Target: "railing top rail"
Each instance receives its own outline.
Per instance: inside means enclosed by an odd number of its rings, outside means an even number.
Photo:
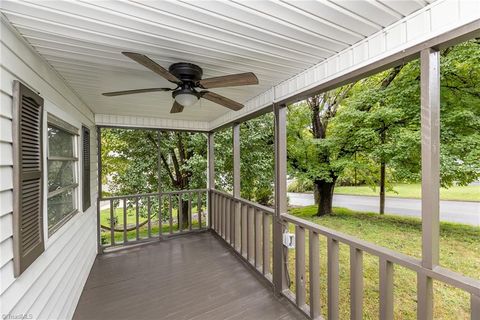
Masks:
[[[176,194],[194,193],[202,192],[206,192],[209,190],[205,188],[203,189],[193,189],[187,190],[169,191],[165,191],[160,193],[161,195]]]
[[[235,201],[238,201],[255,208],[261,211],[263,211],[269,214],[274,214],[274,209],[254,202],[238,197],[235,197],[232,195],[223,191],[215,189],[211,189],[212,192],[219,194],[223,196],[231,199]]]
[[[281,215],[283,220],[320,234],[366,252],[407,268],[456,287],[475,295],[480,295],[480,281],[457,273],[442,267],[437,266],[431,270],[422,266],[421,260],[383,247],[334,230],[285,213]]]
[[[216,189],[210,189],[212,193],[213,192],[223,196],[230,198],[235,199],[232,194],[230,194],[224,191]]]
[[[123,195],[117,196],[103,197],[98,200],[102,201],[115,200],[119,199],[132,198],[144,197],[155,196],[159,196],[173,194],[179,194],[192,193],[205,192],[209,190],[207,189],[191,189],[187,190],[167,191],[163,191],[159,193],[158,192],[154,193],[139,194]]]

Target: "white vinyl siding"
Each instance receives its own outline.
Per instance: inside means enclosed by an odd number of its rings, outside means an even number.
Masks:
[[[96,255],[96,198],[97,194],[96,133],[93,113],[74,93],[47,63],[10,29],[9,25],[2,18],[0,47],[1,52],[0,115],[0,275],[0,314],[31,314],[33,318],[67,319],[72,317],[85,282]],[[12,89],[14,80],[19,80],[38,91],[45,100],[45,110],[62,115],[77,122],[79,126],[83,124],[91,128],[91,207],[85,212],[80,212],[71,219],[50,238],[46,240],[45,252],[36,259],[18,278],[14,278],[12,229],[13,179],[12,116]],[[46,215],[46,194],[44,215]],[[81,176],[78,182],[81,184]]]

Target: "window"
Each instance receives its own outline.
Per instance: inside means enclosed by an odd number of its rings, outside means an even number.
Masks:
[[[78,176],[77,171],[78,161],[76,143],[77,141],[78,129],[59,119],[49,114],[48,119],[48,196],[47,204],[48,220],[48,230],[49,236],[52,234],[74,215],[78,212],[77,192],[78,182]]]

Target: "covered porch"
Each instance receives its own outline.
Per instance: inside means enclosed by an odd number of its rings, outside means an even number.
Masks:
[[[433,320],[434,282],[441,282],[465,292],[469,300],[471,319],[480,319],[480,281],[442,267],[439,262],[439,186],[440,50],[480,35],[480,6],[476,1],[440,1],[368,2],[270,3],[205,2],[204,8],[197,3],[152,2],[148,3],[109,2],[45,3],[5,1],[2,5],[2,25],[10,30],[2,41],[7,57],[19,65],[8,68],[8,84],[16,79],[34,78],[30,85],[49,96],[49,110],[57,111],[57,105],[70,103],[60,114],[74,114],[91,128],[92,169],[85,178],[92,201],[91,209],[75,216],[53,237],[45,253],[20,276],[13,274],[13,255],[2,265],[7,281],[2,290],[5,314],[35,310],[35,316],[82,319],[340,319],[340,277],[339,246],[349,247],[349,313],[351,319],[364,319],[363,259],[367,254],[378,261],[379,319],[386,320],[394,318],[394,269],[402,266],[417,277],[416,298],[418,319]],[[287,199],[287,106],[312,96],[405,63],[418,58],[421,64],[422,220],[422,253],[421,260],[313,223],[289,214]],[[117,196],[106,196],[102,191],[101,132],[105,128],[144,129],[203,133],[207,143],[207,184],[205,189],[180,190]],[[225,109],[216,105],[212,96],[195,108],[178,111],[168,95],[158,97],[151,93],[141,96],[110,99],[101,93],[169,83],[141,66],[125,59],[121,52],[135,50],[151,56],[160,66],[187,60],[202,65],[209,77],[255,71],[260,85],[240,88],[221,88],[217,92],[241,102]],[[274,206],[268,207],[241,198],[240,124],[266,113],[273,113],[275,158]],[[231,194],[217,189],[215,181],[215,133],[225,129],[232,130],[233,185]],[[117,230],[113,222],[118,207],[124,224]],[[109,209],[109,226],[102,223],[101,210]],[[133,223],[127,224],[127,206],[133,213]],[[327,295],[321,294],[321,281],[326,281]],[[287,259],[294,259],[294,270],[287,268]],[[321,273],[321,261],[327,263],[327,273]],[[321,255],[321,241],[326,243],[325,255]],[[68,274],[64,263],[74,271]],[[145,212],[147,220],[139,219]]]
[[[269,286],[256,275],[249,270],[244,261],[232,253],[232,249],[211,232],[206,232],[178,236],[167,241],[162,241],[105,254],[98,257],[91,271],[75,313],[73,319],[148,319],[154,317],[166,319],[304,319],[303,315],[284,299],[276,299]]]

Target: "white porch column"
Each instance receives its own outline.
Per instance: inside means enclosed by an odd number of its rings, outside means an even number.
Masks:
[[[433,269],[439,262],[439,214],[440,162],[439,158],[440,144],[440,56],[438,51],[431,48],[421,50],[421,143],[422,171],[422,265],[426,268]],[[432,279],[424,275],[419,274],[417,281],[417,292],[418,296],[417,319],[433,319],[433,283]]]
[[[276,295],[280,295],[288,286],[286,282],[285,271],[283,260],[283,244],[282,240],[283,226],[281,218],[281,213],[287,213],[287,185],[286,181],[287,169],[287,161],[286,110],[286,105],[274,105],[275,144],[275,211],[273,219],[273,277],[274,291]]]

